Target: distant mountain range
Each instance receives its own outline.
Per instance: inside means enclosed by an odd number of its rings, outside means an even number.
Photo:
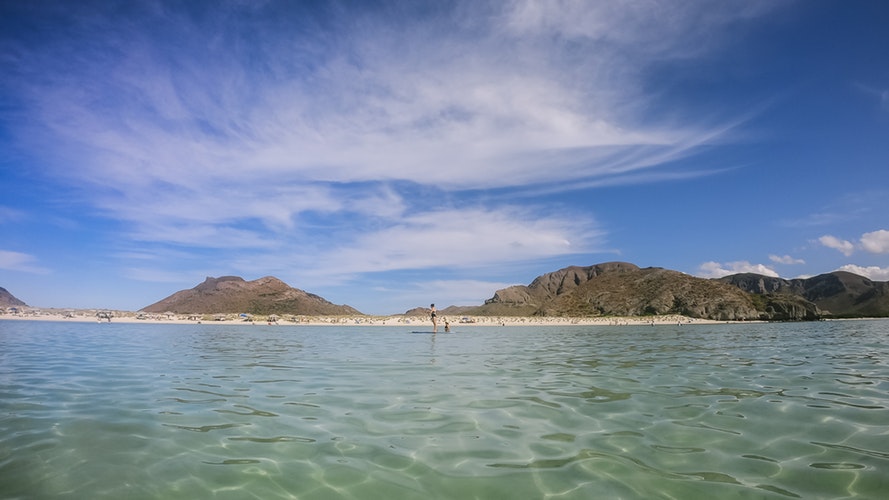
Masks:
[[[483,305],[440,308],[439,315],[520,316],[561,316],[565,317],[679,315],[712,320],[814,320],[826,318],[889,317],[889,283],[875,281],[851,273],[838,271],[803,279],[784,279],[755,274],[737,274],[717,279],[705,279],[662,268],[640,268],[632,263],[610,262],[585,267],[573,266],[539,276],[528,285],[517,285],[498,290]],[[204,314],[230,313],[312,315],[363,315],[349,305],[337,305],[319,296],[291,287],[275,277],[265,277],[250,282],[234,275],[217,278],[210,277],[194,288],[180,291],[141,310],[149,313]],[[0,306],[9,307],[27,305],[0,287]],[[407,311],[405,315],[425,315],[429,310],[420,307]]]
[[[691,317],[718,320],[813,320],[822,318],[889,317],[889,283],[873,281],[858,275],[838,271],[804,279],[787,280],[752,274],[739,274],[717,279],[705,279],[661,268],[641,268],[631,263],[611,262],[585,267],[573,266],[539,276],[529,285],[514,286],[499,290],[484,305],[463,311],[463,314],[487,315],[548,316],[633,316],[679,314]]]
[[[889,282],[878,282],[859,275],[842,271],[835,271],[810,278],[789,280],[749,273],[733,275],[718,279],[721,282],[726,283],[759,297],[795,297],[803,301],[816,305],[821,315],[827,317],[889,317]]]
[[[140,310],[144,312],[155,313],[171,312],[178,314],[205,314],[228,313],[314,315],[361,315],[362,313],[347,305],[336,305],[319,296],[291,287],[279,279],[272,277],[266,277],[251,281],[235,276],[226,276],[218,278],[209,277],[202,283],[191,289],[179,291],[164,299]]]

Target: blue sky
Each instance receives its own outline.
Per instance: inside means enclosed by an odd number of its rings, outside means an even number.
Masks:
[[[405,2],[1,2],[0,18],[0,284],[31,306],[138,309],[213,276],[278,277],[291,285],[371,314],[399,313],[419,305],[479,305],[497,290],[564,267],[620,260],[709,278],[748,270],[792,279],[842,269],[889,281],[889,3],[881,1],[554,1],[505,1]]]

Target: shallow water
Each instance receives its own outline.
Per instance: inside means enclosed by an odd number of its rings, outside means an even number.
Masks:
[[[453,334],[412,335],[409,328],[55,323],[0,320],[0,498],[282,498],[317,499],[480,498],[886,498],[889,491],[889,321],[852,321],[790,324],[477,328],[461,325]]]

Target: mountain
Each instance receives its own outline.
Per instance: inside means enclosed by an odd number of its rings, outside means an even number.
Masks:
[[[472,314],[475,309],[477,309],[477,306],[458,306],[452,305],[442,309],[437,309],[437,314],[443,316],[457,316],[467,314]],[[409,310],[402,314],[405,316],[423,316],[428,317],[432,309],[424,307],[417,307]]]
[[[633,264],[621,262],[611,262],[586,267],[572,266],[550,273],[539,276],[528,286],[518,285],[498,290],[491,299],[487,300],[480,310],[473,311],[474,314],[527,315],[547,315],[546,307],[558,297],[569,293],[593,279],[605,274],[615,274],[634,273],[639,271],[639,267]]]
[[[12,307],[23,306],[27,307],[27,304],[14,296],[4,288],[0,287],[0,307]]]
[[[419,307],[415,307],[402,314],[405,316],[430,316],[431,308]]]
[[[594,316],[634,316],[679,314],[691,317],[719,320],[817,320],[821,314],[816,305],[796,295],[755,295],[729,283],[696,277],[662,268],[640,268],[633,264],[622,262],[610,262],[586,267],[573,266],[539,276],[528,286],[520,285],[498,290],[493,297],[470,313],[479,315]]]
[[[253,314],[336,315],[360,315],[361,313],[350,306],[334,304],[319,296],[291,287],[279,279],[272,277],[265,277],[250,282],[235,276],[225,276],[218,278],[207,277],[204,282],[191,289],[179,291],[164,299],[142,309],[141,311],[155,313],[170,312],[182,314],[248,313]]]
[[[749,273],[738,274],[720,278],[719,281],[729,284],[749,293],[762,296],[795,297],[813,304],[819,308],[823,316],[832,317],[889,317],[889,282],[877,282],[849,272],[836,271],[809,278],[789,280]]]

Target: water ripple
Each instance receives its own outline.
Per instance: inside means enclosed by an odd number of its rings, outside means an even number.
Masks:
[[[886,321],[656,327],[488,328],[436,337],[408,335],[406,328],[337,328],[189,325],[79,325],[0,321],[0,498],[205,498],[217,496],[256,498],[881,498],[889,468],[889,449],[885,445],[885,410],[889,405],[889,347],[885,346]]]
[[[291,436],[278,436],[267,438],[244,436],[239,436],[237,437],[229,437],[228,439],[232,441],[246,441],[258,443],[277,443],[292,442],[313,443],[317,440],[310,438]]]

